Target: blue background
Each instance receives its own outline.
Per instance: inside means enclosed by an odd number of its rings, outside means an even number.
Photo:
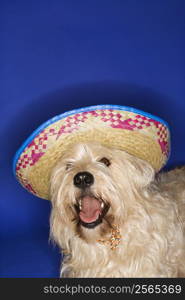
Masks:
[[[60,253],[59,249],[48,242],[50,206],[49,202],[35,197],[24,190],[14,178],[12,172],[12,161],[14,153],[20,145],[41,123],[58,114],[72,109],[90,105],[103,104],[112,104],[133,106],[163,118],[170,124],[172,137],[172,153],[167,168],[184,163],[185,141],[184,119],[185,107],[185,87],[184,83],[185,75],[185,0],[171,0],[91,0],[57,0],[53,1],[43,0],[22,1],[0,0],[0,39],[1,43],[0,52],[1,112],[0,125],[0,176],[1,190],[0,213],[0,277],[59,277]]]

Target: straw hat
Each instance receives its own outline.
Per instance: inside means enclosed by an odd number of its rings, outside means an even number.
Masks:
[[[168,159],[170,150],[170,135],[168,123],[157,117],[139,110],[129,107],[110,105],[99,105],[73,110],[57,116],[49,120],[43,124],[36,130],[27,139],[16,153],[13,164],[14,174],[22,185],[30,192],[44,199],[49,199],[49,183],[51,171],[57,162],[68,149],[73,144],[81,142],[93,141],[101,143],[102,145],[112,147],[123,150],[150,163],[157,172],[162,168]]]

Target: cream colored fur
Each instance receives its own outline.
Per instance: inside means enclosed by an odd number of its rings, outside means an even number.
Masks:
[[[58,163],[53,171],[51,178],[51,195],[52,201],[51,228],[51,236],[57,243],[65,255],[61,271],[61,277],[185,277],[185,168],[179,169],[155,176],[153,168],[146,162],[119,150],[104,147],[98,144],[89,143],[74,145]],[[77,214],[74,206],[81,190],[74,186],[73,181],[75,174],[86,170],[94,175],[95,180],[90,189],[92,194],[110,204],[106,217],[101,224],[92,229],[77,225]],[[98,240],[110,237],[112,224],[118,225],[121,233],[121,240],[119,246],[112,251],[108,245],[99,244]],[[108,158],[112,164],[108,167],[100,162],[102,157]]]

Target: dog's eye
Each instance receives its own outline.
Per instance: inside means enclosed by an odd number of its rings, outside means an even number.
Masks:
[[[66,168],[64,169],[68,170],[72,167],[72,163],[67,163],[66,166]]]
[[[110,160],[105,157],[104,157],[98,161],[106,165],[107,167],[110,166],[111,163]]]

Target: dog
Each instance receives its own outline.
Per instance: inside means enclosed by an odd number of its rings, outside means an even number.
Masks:
[[[76,144],[58,161],[52,172],[50,183],[50,190],[52,206],[50,221],[50,236],[61,248],[64,256],[60,276],[77,278],[96,277],[138,277],[148,277],[185,277],[185,167],[177,168],[168,172],[162,172],[156,175],[154,170],[149,163],[124,151],[89,142]]]

